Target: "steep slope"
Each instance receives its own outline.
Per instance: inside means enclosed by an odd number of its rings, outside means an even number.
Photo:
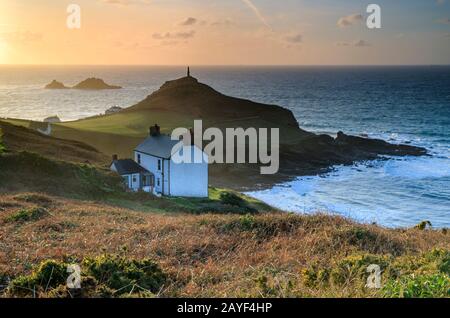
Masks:
[[[8,152],[13,153],[24,151],[35,153],[48,158],[79,163],[90,163],[100,165],[106,165],[109,161],[109,157],[103,154],[91,146],[81,142],[56,138],[44,135],[36,131],[4,122],[0,120],[0,128],[3,133],[3,142]]]
[[[223,95],[207,85],[200,83],[194,77],[186,77],[166,82],[161,88],[136,105],[125,110],[125,112],[139,112],[144,110],[159,111],[181,114],[193,119],[203,119],[207,126],[248,127],[266,127],[264,128],[276,127],[281,128],[285,134],[291,133],[299,137],[310,135],[305,131],[300,129],[296,120],[292,113],[288,110],[278,106],[261,104],[251,101]]]

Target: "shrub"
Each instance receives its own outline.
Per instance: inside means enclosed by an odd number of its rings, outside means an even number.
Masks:
[[[241,207],[246,206],[246,202],[240,197],[236,194],[232,192],[222,192],[220,195],[220,201],[224,204],[228,205]]]
[[[9,216],[7,219],[8,222],[20,222],[35,221],[47,216],[51,214],[47,211],[47,209],[40,207],[33,207],[35,208],[26,209],[22,209],[15,213]]]
[[[385,253],[396,255],[401,255],[405,249],[404,244],[383,234],[373,230],[373,229],[360,226],[353,226],[351,227],[346,227],[338,229],[333,233],[334,240],[357,247],[358,249],[372,254]]]
[[[29,276],[20,276],[12,280],[8,288],[8,292],[12,295],[21,297],[34,296],[38,293],[43,292],[56,287],[66,282],[67,276],[67,264],[53,260],[49,260],[42,262]]]
[[[157,264],[148,259],[139,260],[129,259],[122,257],[110,255],[103,255],[98,257],[82,259],[81,265],[81,289],[69,290],[66,283],[67,279],[70,275],[67,271],[69,263],[52,260],[43,261],[31,274],[17,277],[11,281],[7,289],[7,296],[21,297],[104,297],[121,296],[127,294],[142,297],[151,297],[161,289],[167,278]]]
[[[436,274],[420,275],[413,274],[402,277],[397,280],[389,280],[382,290],[383,296],[388,297],[422,298],[427,298],[450,297],[450,279],[448,275],[440,273]]]
[[[83,261],[83,266],[85,269],[85,274],[93,277],[97,280],[99,284],[103,284],[112,289],[118,294],[136,292],[144,290],[154,292],[158,292],[166,280],[166,276],[156,263],[148,259],[138,260],[130,260],[123,257],[108,255],[104,255],[94,258],[88,258]]]
[[[339,261],[336,266],[332,268],[330,275],[333,282],[340,285],[350,283],[354,280],[359,282],[364,285],[369,274],[367,271],[369,265],[374,264],[379,265],[382,272],[388,267],[390,259],[386,256],[382,256],[369,254],[355,254],[347,257]]]
[[[426,220],[424,221],[423,221],[416,225],[414,228],[421,230],[425,230],[427,227],[427,225],[430,229],[432,227],[432,223],[430,221]]]
[[[302,223],[302,218],[295,215],[291,215],[279,217],[274,217],[256,216],[252,214],[241,215],[239,218],[234,218],[226,222],[222,222],[213,224],[213,227],[221,233],[236,232],[242,231],[243,232],[250,232],[254,233],[255,237],[261,240],[269,239],[277,235],[290,234],[297,230]]]
[[[306,269],[305,269],[301,272],[301,276],[305,285],[309,287],[316,287],[319,285],[324,284],[328,284],[330,276],[330,272],[328,268],[322,269],[318,269],[314,266],[311,267]]]

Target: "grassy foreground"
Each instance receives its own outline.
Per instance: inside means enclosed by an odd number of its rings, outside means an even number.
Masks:
[[[211,187],[209,198],[201,199],[171,198],[157,198],[144,193],[126,193],[119,177],[107,170],[107,157],[83,143],[43,136],[28,129],[0,122],[2,132],[0,162],[0,297],[250,297],[450,297],[450,238],[446,230],[431,230],[425,222],[413,229],[387,229],[372,225],[361,225],[343,218],[324,215],[302,216],[279,212],[263,203],[233,191]],[[67,289],[67,267],[74,264],[81,267],[81,289]],[[367,269],[372,263],[381,267],[381,289],[365,288],[369,274]]]
[[[66,199],[46,195],[28,194],[0,195],[0,283],[3,287],[2,295],[10,297],[70,297],[75,295],[86,297],[162,296],[167,297],[242,297],[246,296],[263,297],[448,297],[450,288],[450,237],[445,231],[412,229],[387,229],[372,225],[361,225],[342,218],[323,215],[306,216],[278,213],[247,215],[225,214],[167,214],[147,213],[86,201]],[[82,291],[68,290],[66,286],[66,264],[81,264],[82,272]],[[365,289],[368,274],[365,269],[371,264],[380,265],[382,289]]]

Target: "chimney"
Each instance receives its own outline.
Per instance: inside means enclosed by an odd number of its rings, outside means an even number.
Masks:
[[[149,130],[150,136],[155,137],[160,135],[160,126],[157,124],[153,125],[155,126],[151,126]]]
[[[112,155],[112,159],[113,161],[117,161],[118,160],[118,156],[119,155],[116,154]]]

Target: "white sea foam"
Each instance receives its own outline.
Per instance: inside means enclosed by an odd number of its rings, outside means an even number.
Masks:
[[[387,175],[395,177],[414,179],[438,178],[449,177],[450,175],[450,159],[446,158],[438,158],[434,157],[430,158],[425,158],[421,157],[407,160],[388,160],[384,166],[384,170]]]
[[[307,214],[318,212],[337,214],[366,223],[374,222],[391,227],[401,227],[414,225],[423,220],[430,220],[436,227],[446,227],[450,225],[450,212],[446,206],[445,202],[450,203],[450,191],[439,191],[438,195],[424,195],[424,193],[430,193],[450,182],[450,159],[431,157],[408,157],[406,158],[394,158],[387,160],[377,160],[350,166],[338,166],[333,172],[320,176],[300,177],[293,181],[279,185],[267,190],[247,193],[251,196],[261,200],[275,207],[288,211]],[[431,214],[430,206],[433,210]]]

